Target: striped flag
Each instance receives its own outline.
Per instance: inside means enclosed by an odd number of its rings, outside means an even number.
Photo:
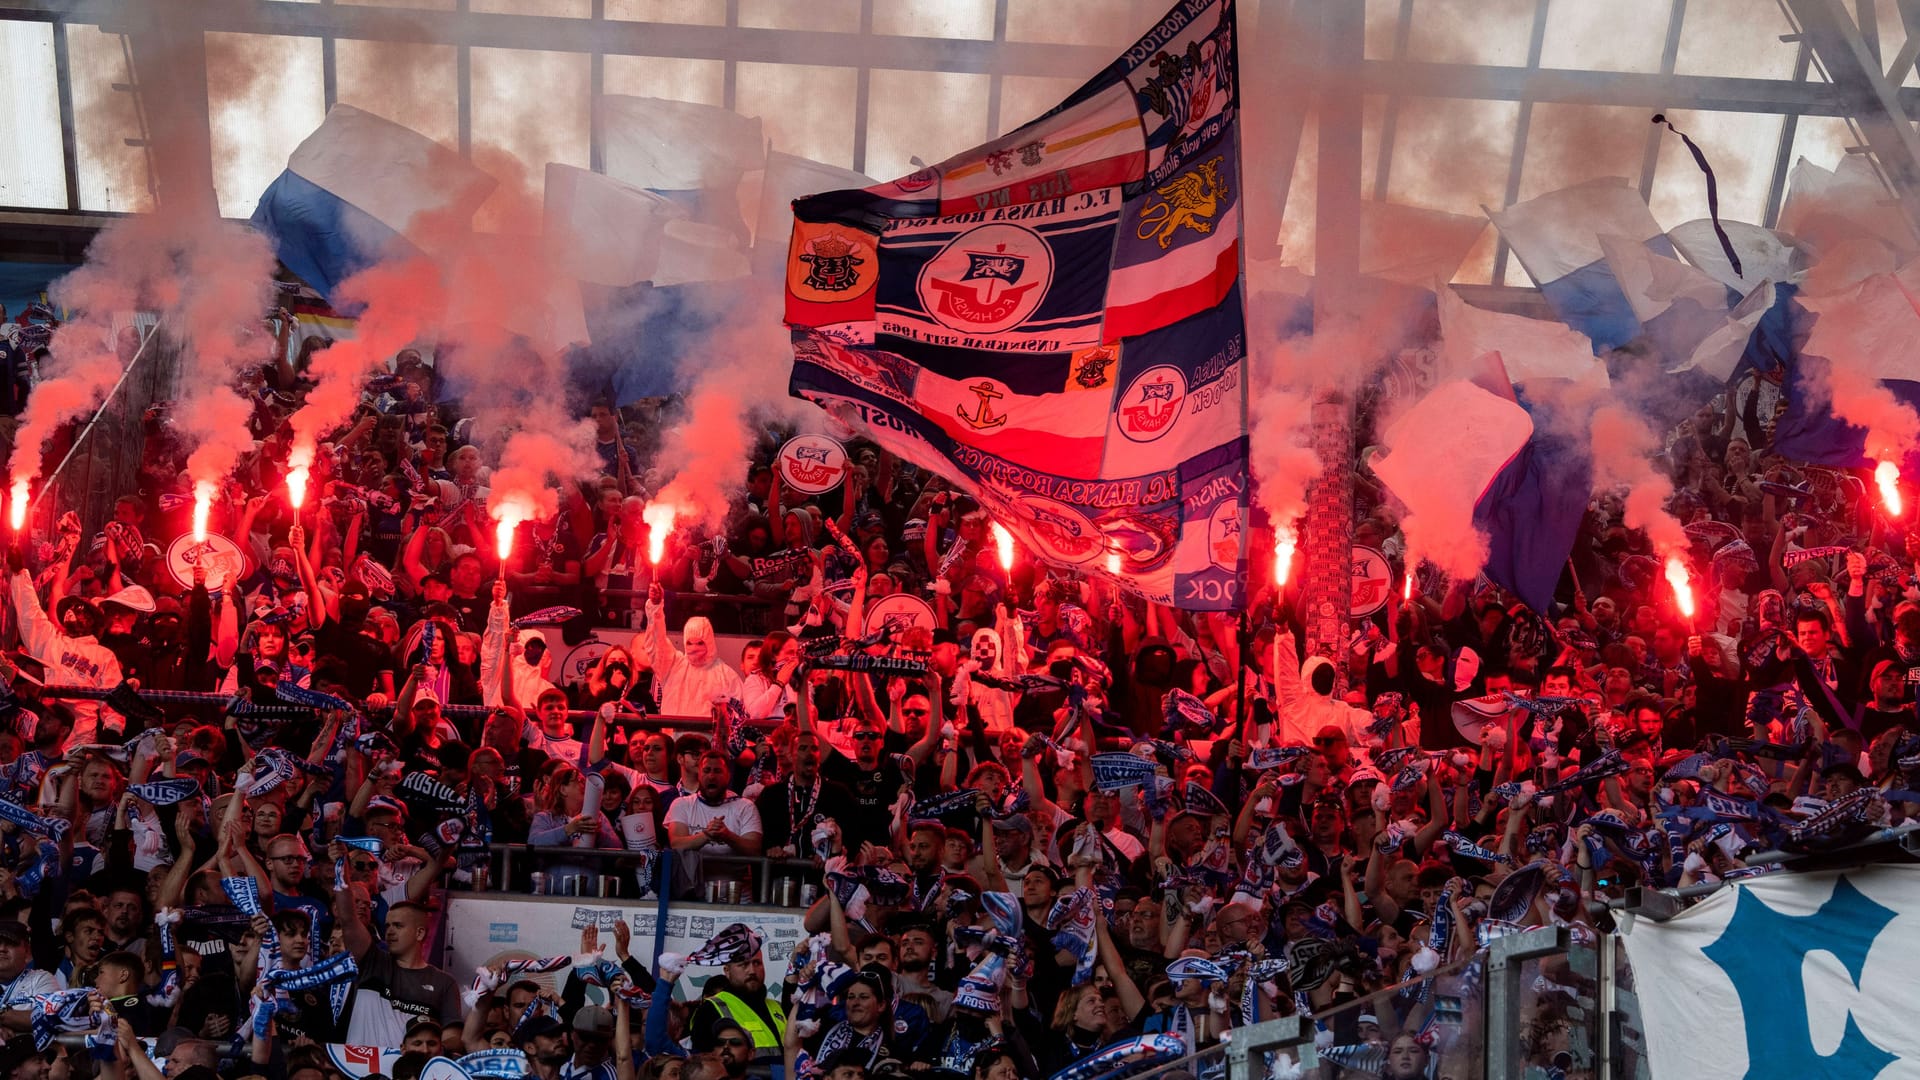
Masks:
[[[892,451],[942,475],[976,499],[1045,562],[1112,575],[1135,593],[1191,610],[1229,610],[1241,605],[1246,564],[1243,541],[1248,490],[1237,85],[1233,0],[1188,0],[1050,114],[992,142],[892,182],[798,199],[785,273],[787,320],[794,332],[793,394],[824,406]]]

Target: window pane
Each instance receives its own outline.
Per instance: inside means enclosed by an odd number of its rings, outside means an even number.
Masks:
[[[457,49],[453,46],[339,39],[336,45],[337,100],[413,129],[449,147],[458,146]]]
[[[603,82],[605,93],[651,97],[719,106],[724,104],[725,63],[717,60],[609,55],[604,58]]]
[[[319,38],[212,33],[205,34],[214,183],[222,215],[229,217],[249,217],[266,187],[283,171],[294,148],[319,125],[325,114],[321,43]]]
[[[71,24],[66,27],[74,102],[80,203],[83,210],[138,212],[152,208],[148,163],[145,148],[127,145],[125,140],[142,138],[146,135],[133,95],[112,87],[132,83],[122,35],[102,33],[97,26]]]
[[[1658,72],[1672,9],[1672,0],[1591,0],[1585,3],[1554,3],[1549,6],[1542,56],[1542,67],[1580,70]]]
[[[1437,98],[1401,99],[1387,187],[1388,202],[1481,217],[1484,207],[1502,204],[1519,110],[1519,103]],[[1457,272],[1455,281],[1478,283],[1489,282],[1496,240],[1488,229]]]
[[[881,180],[904,176],[914,171],[909,158],[916,155],[931,164],[985,141],[990,77],[976,74],[935,73],[876,69],[871,75],[866,173]],[[930,115],[942,118],[938,125],[929,125],[925,119]]]
[[[757,63],[743,63],[738,66],[736,108],[741,115],[762,117],[765,132],[776,150],[852,169],[853,127],[856,74],[853,68]]]
[[[725,25],[725,0],[605,0],[605,16],[610,19],[651,22],[680,23],[703,25]]]
[[[1536,104],[1532,113],[1519,197],[1520,201],[1599,177],[1626,177],[1630,183],[1638,183],[1649,125],[1647,110],[1631,107]]]
[[[978,39],[991,39],[993,31],[993,0],[890,0],[875,7],[873,29],[878,34]]]
[[[52,23],[0,21],[0,205],[67,209],[60,120],[53,53]]]
[[[1792,29],[1777,5],[1750,3],[1746,0],[1688,0],[1676,61],[1676,73],[1691,75],[1791,79],[1799,45],[1779,40]]]
[[[476,48],[471,51],[473,160],[501,181],[501,187],[477,215],[477,224],[483,228],[521,230],[525,213],[532,214],[535,229],[544,187],[544,163],[555,162],[585,168],[589,163],[589,58],[585,54]]]
[[[475,12],[512,14],[575,18],[586,18],[591,16],[592,0],[470,0],[470,9]]]
[[[1792,161],[1802,157],[1830,171],[1836,170],[1847,155],[1847,147],[1858,145],[1862,141],[1851,129],[1843,117],[1800,117],[1797,124],[1791,156]]]
[[[1722,218],[1758,224],[1763,218],[1774,156],[1783,122],[1781,115],[1679,110],[1671,110],[1668,118],[1698,144],[1715,170]],[[1708,215],[1704,176],[1677,135],[1664,134],[1649,203],[1657,219],[1665,229]]]
[[[739,0],[739,25],[746,27],[779,29],[853,32],[859,29],[860,0]]]
[[[1038,118],[1058,105],[1076,90],[1085,80],[1081,79],[1022,76],[1006,76],[1002,81],[1000,105],[996,131],[1002,133],[1012,131]]]
[[[1169,6],[1161,0],[1079,0],[1069,7],[1054,0],[1008,0],[1007,37],[1012,41],[1091,45],[1130,45],[1149,29]]]
[[[347,5],[362,6],[403,7],[442,11],[452,11],[457,9],[458,0],[333,0],[333,2]]]
[[[1408,57],[1422,61],[1517,66],[1525,66],[1536,6],[1534,0],[1416,0],[1409,38]]]

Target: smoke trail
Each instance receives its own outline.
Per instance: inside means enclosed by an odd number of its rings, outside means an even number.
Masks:
[[[124,219],[103,230],[90,247],[86,264],[54,284],[53,295],[59,304],[79,314],[55,333],[49,377],[35,387],[25,410],[9,468],[15,483],[38,477],[45,443],[60,426],[98,408],[132,356],[114,340],[113,318],[137,311],[156,311],[168,333],[183,343],[181,378],[188,390],[175,416],[179,430],[196,447],[191,466],[197,478],[223,477],[253,444],[246,426],[251,408],[230,386],[242,365],[265,358],[270,343],[259,323],[271,300],[273,259],[263,239],[242,227],[184,214],[153,214]]]
[[[1596,487],[1627,486],[1623,522],[1629,529],[1644,530],[1657,552],[1683,551],[1689,543],[1681,522],[1666,509],[1675,490],[1671,479],[1654,468],[1651,457],[1659,448],[1658,440],[1645,421],[1618,404],[1607,404],[1594,409],[1589,420],[1590,442]]]
[[[188,387],[175,415],[180,431],[195,446],[187,461],[187,472],[198,481],[225,479],[254,445],[248,423],[254,407],[234,389],[234,381],[243,368],[269,359],[273,342],[261,323],[273,297],[274,258],[267,240],[250,229],[214,220],[196,224],[177,217],[182,226],[180,258],[181,292],[178,303],[162,314],[184,341],[182,375]]]

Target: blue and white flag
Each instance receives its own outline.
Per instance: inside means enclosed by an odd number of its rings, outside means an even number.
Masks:
[[[1676,253],[1639,192],[1622,177],[1605,177],[1538,196],[1488,215],[1560,319],[1591,338],[1596,353],[1629,343],[1641,333],[1641,320],[1609,261],[1600,239],[1604,235],[1672,259]]]
[[[1913,1025],[1908,1004],[1920,966],[1920,867],[1881,864],[1850,871],[1768,875],[1728,886],[1672,920],[1635,919],[1622,926],[1649,1063],[1655,1075],[1722,1077],[1744,1080],[1778,1077],[1863,1077],[1907,1075],[1920,1067],[1920,1026]]]
[[[338,308],[344,303],[338,288],[346,279],[386,257],[420,253],[413,237],[428,218],[462,229],[496,186],[495,181],[456,152],[417,132],[342,103],[330,109],[323,123],[294,150],[284,171],[262,195],[252,217],[253,226],[273,240],[279,260]]]
[[[1103,753],[1093,755],[1090,760],[1096,790],[1111,792],[1147,783],[1155,776],[1156,762],[1130,753]]]
[[[129,785],[128,792],[155,807],[172,805],[197,796],[200,792],[199,782],[191,777],[180,777]]]
[[[795,332],[791,393],[826,407],[891,451],[941,475],[980,503],[1045,563],[1100,571],[1117,555],[1113,581],[1152,600],[1190,610],[1234,610],[1245,592],[1248,475],[1246,422],[1247,341],[1240,280],[1241,193],[1234,7],[1228,0],[1186,0],[1060,106],[1030,124],[890,183],[799,198],[786,269],[786,320]]]

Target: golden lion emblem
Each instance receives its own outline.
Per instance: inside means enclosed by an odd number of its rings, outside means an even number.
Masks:
[[[1217,156],[1155,190],[1163,201],[1149,205],[1141,211],[1137,235],[1142,240],[1156,240],[1163,250],[1169,248],[1176,232],[1183,226],[1203,235],[1212,231],[1211,219],[1217,213],[1220,200],[1228,194],[1227,183],[1219,176],[1224,157]]]

